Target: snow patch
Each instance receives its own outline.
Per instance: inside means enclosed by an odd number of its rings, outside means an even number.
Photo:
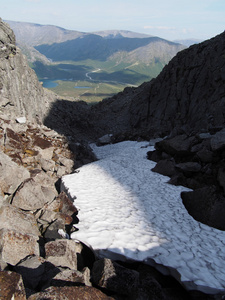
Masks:
[[[78,231],[72,234],[72,238],[80,240],[85,243],[92,245],[93,249],[103,256],[107,256],[113,259],[120,258],[142,261],[155,266],[163,273],[173,275],[188,289],[196,289],[208,293],[214,293],[225,291],[225,256],[224,252],[225,242],[225,232],[210,227],[194,220],[188,213],[182,203],[180,195],[181,191],[187,191],[187,188],[167,184],[169,178],[150,171],[156,164],[146,159],[146,153],[153,148],[148,142],[134,142],[128,141],[120,143],[99,147],[91,145],[99,160],[90,164],[82,166],[77,173],[67,175],[62,178],[62,188],[74,202],[75,206],[79,209],[79,218]]]

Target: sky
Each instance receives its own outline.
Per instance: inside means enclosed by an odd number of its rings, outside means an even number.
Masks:
[[[62,0],[0,0],[0,6],[1,8],[0,17],[4,20],[18,21],[36,23],[46,25],[56,25],[68,29],[86,32],[90,32],[102,30],[126,30],[158,36],[170,40],[195,38],[203,40],[211,38],[221,33],[225,30],[225,0],[219,0],[139,0]]]

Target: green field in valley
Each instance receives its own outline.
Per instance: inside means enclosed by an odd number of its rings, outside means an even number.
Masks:
[[[128,86],[137,86],[146,81],[148,81],[159,74],[163,66],[158,63],[147,65],[139,62],[130,64],[125,62],[121,59],[101,61],[89,60],[76,62],[72,61],[55,62],[47,65],[37,61],[32,67],[35,71],[40,81],[44,81],[48,79],[58,84],[54,87],[46,87],[63,97],[72,97],[78,100],[83,100],[90,103],[98,102],[106,98],[111,97],[121,91]]]
[[[98,102],[105,98],[111,97],[115,94],[121,91],[126,87],[125,85],[117,84],[112,84],[99,82],[99,83],[87,81],[70,81],[58,80],[55,82],[59,85],[57,86],[49,89],[61,96],[64,97],[72,97],[76,99],[77,100],[81,100],[85,101],[89,103],[93,103]]]

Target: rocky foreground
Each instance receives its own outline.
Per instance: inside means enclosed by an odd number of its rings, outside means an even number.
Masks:
[[[1,117],[0,122],[0,217],[0,289],[0,294],[2,299],[33,299],[157,299],[214,299],[216,297],[195,292],[188,293],[171,277],[162,275],[153,268],[139,263],[129,263],[116,262],[109,259],[99,259],[91,248],[78,241],[70,240],[70,234],[76,230],[76,225],[79,221],[79,214],[76,208],[66,195],[58,189],[61,176],[73,172],[75,168],[96,159],[87,144],[83,144],[70,140],[70,142],[62,136],[42,125],[38,126],[20,119],[16,121]]]

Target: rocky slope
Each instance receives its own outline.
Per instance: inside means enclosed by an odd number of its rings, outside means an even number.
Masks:
[[[22,117],[26,116],[27,119],[42,122],[45,115],[48,110],[49,103],[54,99],[53,95],[44,90],[38,80],[34,71],[28,67],[26,58],[21,53],[20,49],[17,48],[15,44],[15,36],[11,29],[5,23],[0,20],[0,26],[1,30],[0,37],[0,89],[0,108],[2,115],[6,112],[13,117]]]

